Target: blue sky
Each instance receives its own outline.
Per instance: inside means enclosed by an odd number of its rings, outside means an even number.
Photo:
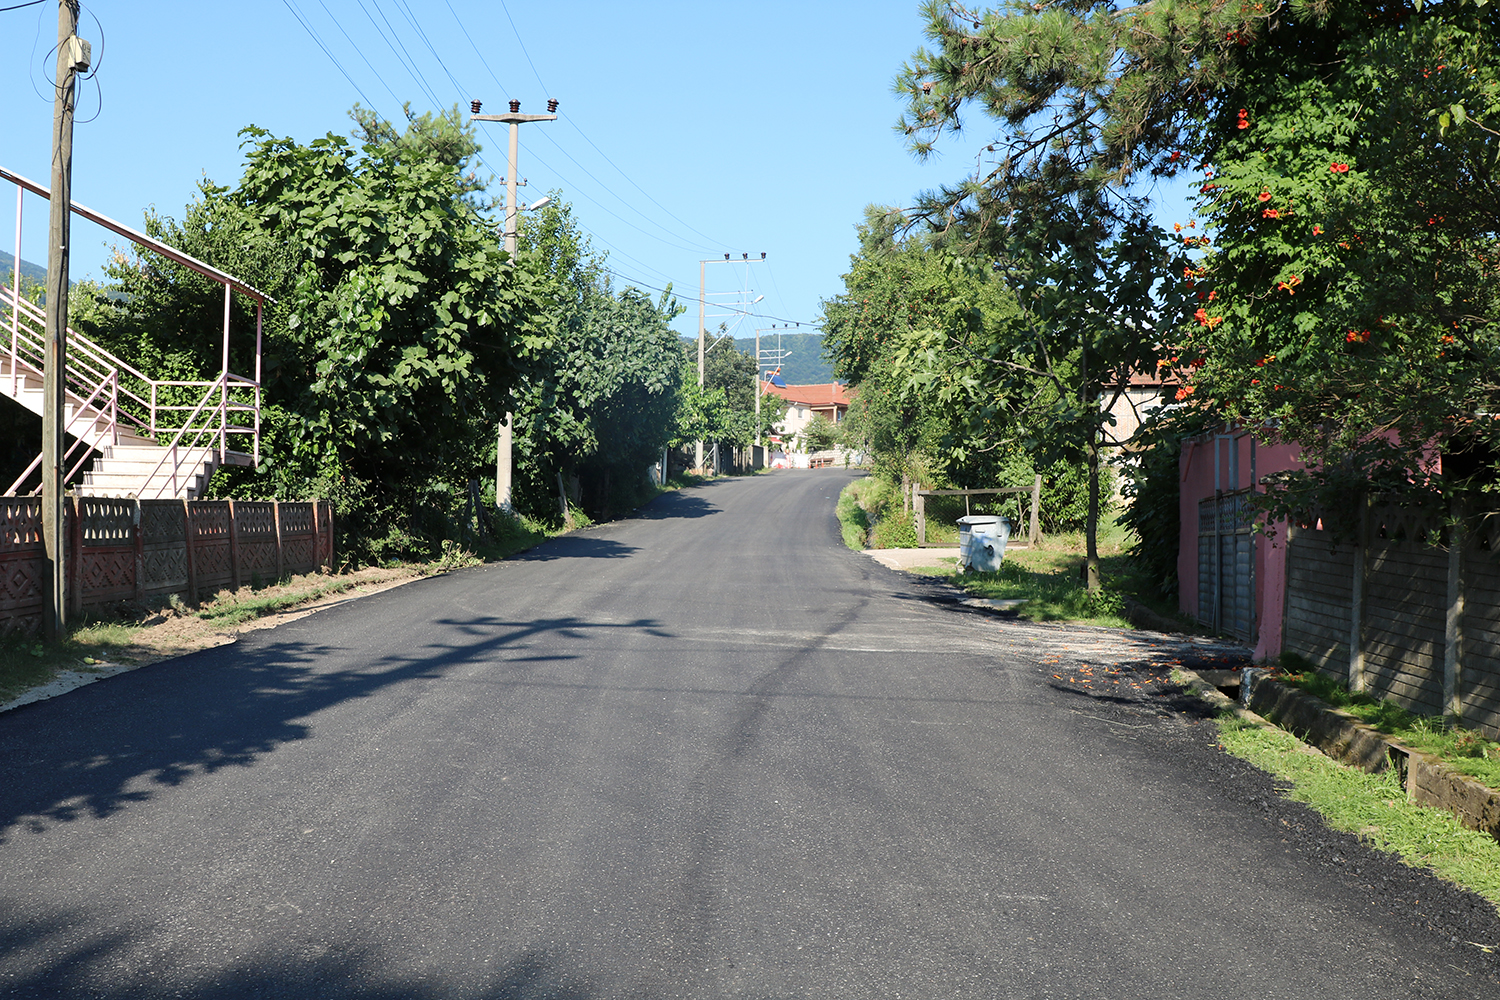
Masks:
[[[491,114],[518,98],[525,112],[544,112],[547,98],[559,100],[560,121],[522,126],[519,173],[529,181],[525,201],[558,188],[622,282],[659,290],[670,282],[688,310],[675,325],[686,334],[696,326],[700,260],[768,256],[752,268],[707,266],[709,326],[717,326],[729,310],[764,295],[734,329],[741,337],[778,324],[817,321],[820,300],[838,293],[866,203],[909,204],[915,193],[973,170],[975,151],[991,134],[983,120],[971,121],[972,136],[922,164],[909,155],[892,127],[901,107],[889,83],[922,40],[915,0],[884,2],[627,3],[430,0],[246,0],[234,3],[170,0],[94,0],[85,7],[79,33],[92,43],[96,73],[82,86],[74,156],[74,200],[137,228],[147,207],[178,217],[203,176],[231,185],[242,172],[238,130],[249,123],[301,141],[350,129],[346,112],[357,100],[398,121],[403,100],[419,112],[479,98]],[[0,13],[0,76],[7,98],[0,134],[0,165],[47,185],[57,3],[48,3]],[[74,277],[98,274],[112,236],[81,221],[74,226]],[[46,261],[46,207],[28,197],[22,257]],[[505,126],[488,125],[483,156],[494,176],[505,173]],[[14,188],[0,185],[0,246],[11,249],[14,229]]]

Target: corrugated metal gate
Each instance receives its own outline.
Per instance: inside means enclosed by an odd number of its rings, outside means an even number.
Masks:
[[[1255,541],[1252,511],[1249,504],[1250,489],[1203,499],[1199,505],[1198,568],[1198,620],[1209,627],[1248,642],[1254,638],[1254,567]]]

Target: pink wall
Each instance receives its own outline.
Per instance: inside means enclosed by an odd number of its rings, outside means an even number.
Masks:
[[[1180,534],[1178,564],[1180,609],[1195,617],[1198,611],[1198,505],[1201,500],[1215,496],[1217,451],[1217,488],[1227,493],[1252,485],[1252,435],[1241,430],[1232,437],[1208,435],[1184,441],[1179,466]],[[1267,535],[1257,535],[1255,545],[1256,660],[1272,657],[1280,652],[1286,569],[1284,532],[1279,524]],[[1272,473],[1302,466],[1299,447],[1293,444],[1253,443],[1254,481]]]

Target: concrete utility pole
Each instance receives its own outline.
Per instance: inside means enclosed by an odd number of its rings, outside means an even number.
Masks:
[[[761,446],[760,423],[761,402],[763,381],[762,376],[762,351],[760,345],[760,336],[764,329],[757,329],[756,334],[755,417],[756,435],[755,442],[756,446]],[[786,355],[780,348],[781,327],[774,325],[769,329],[777,332],[777,348],[774,353],[778,373]]]
[[[556,113],[540,114],[521,114],[519,100],[509,101],[509,113],[498,115],[480,115],[481,101],[471,101],[471,121],[501,122],[509,125],[508,161],[508,173],[505,179],[507,193],[504,232],[504,248],[513,260],[517,250],[517,234],[519,215],[518,192],[518,136],[520,123],[557,120]],[[500,424],[497,443],[496,490],[496,505],[507,513],[512,512],[512,451],[513,421],[511,412],[507,412],[504,422]],[[547,100],[548,112],[555,112],[558,105],[557,100]]]
[[[698,335],[698,384],[701,389],[705,385],[706,289],[706,263],[733,263],[730,253],[725,253],[722,260],[700,260],[700,289]],[[696,441],[696,467],[701,471],[703,467],[703,440]],[[742,254],[741,263],[748,265],[752,262],[748,254]],[[763,262],[766,258],[766,252],[761,252],[758,257]]]
[[[46,292],[42,485],[42,527],[46,556],[50,564],[50,610],[44,622],[46,638],[57,641],[65,637],[66,616],[63,484],[66,418],[66,331],[68,304],[73,116],[77,73],[89,69],[90,45],[76,36],[79,0],[60,0],[51,180],[48,267]]]

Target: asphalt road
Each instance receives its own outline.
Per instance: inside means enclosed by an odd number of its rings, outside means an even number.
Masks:
[[[1500,944],[1493,908],[1326,831],[1261,775],[1216,749],[1210,725],[1159,682],[1169,651],[1111,658],[1109,635],[1028,626],[964,608],[840,545],[832,506],[849,473],[821,470],[725,481],[661,498],[635,518],[552,541],[522,558],[396,589],[0,716],[0,995],[78,997],[628,998],[1499,997],[1495,959],[1474,944]],[[1090,681],[1110,663],[1126,668],[1107,685]]]

